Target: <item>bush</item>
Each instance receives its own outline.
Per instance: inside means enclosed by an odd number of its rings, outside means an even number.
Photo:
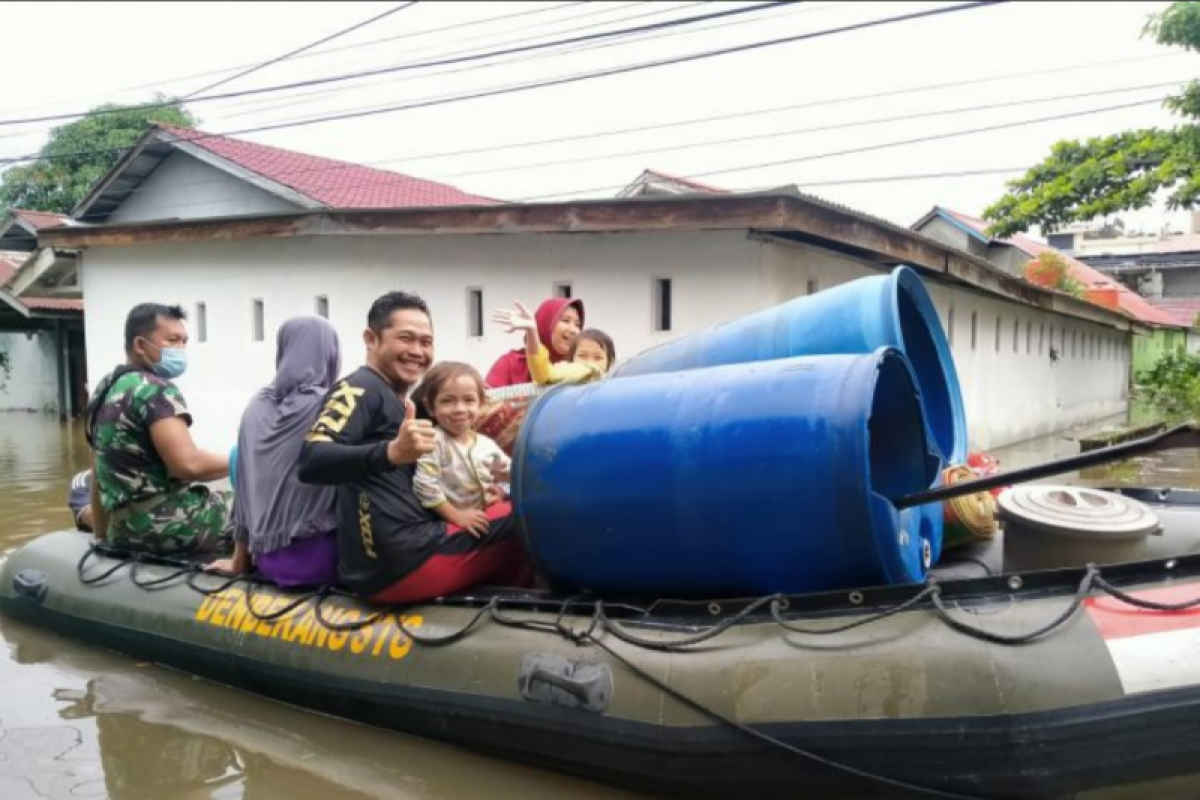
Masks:
[[[1139,374],[1136,379],[1140,391],[1146,399],[1163,412],[1172,416],[1200,417],[1200,357],[1173,350],[1164,354],[1151,369]]]

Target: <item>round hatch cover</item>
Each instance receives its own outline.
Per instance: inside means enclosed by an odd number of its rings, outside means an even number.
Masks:
[[[998,503],[1001,517],[1009,522],[1063,536],[1099,539],[1128,539],[1144,537],[1160,530],[1160,522],[1156,514],[1139,501],[1115,493],[1077,486],[1031,485],[1014,487],[1001,494]]]

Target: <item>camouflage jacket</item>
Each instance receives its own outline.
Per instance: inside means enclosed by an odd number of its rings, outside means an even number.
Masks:
[[[131,503],[184,488],[185,484],[171,477],[164,462],[155,449],[150,432],[151,425],[160,420],[179,416],[189,425],[193,422],[182,395],[174,383],[144,371],[132,369],[119,372],[113,381],[111,375],[101,382],[88,406],[91,410],[89,437],[96,455],[96,475],[102,506],[110,513]]]

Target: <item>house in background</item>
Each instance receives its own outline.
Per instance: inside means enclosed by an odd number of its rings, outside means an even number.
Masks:
[[[415,290],[429,302],[438,338],[437,357],[486,367],[520,340],[487,323],[487,311],[517,299],[532,303],[555,294],[584,299],[588,324],[608,331],[624,355],[778,303],[907,264],[920,272],[950,333],[975,447],[993,447],[1119,413],[1127,407],[1128,335],[1135,326],[1128,316],[1030,285],[978,258],[913,231],[791,190],[740,195],[681,183],[659,173],[645,173],[624,198],[512,205],[413,177],[184,129],[155,126],[74,210],[75,224],[39,234],[39,247],[78,255],[82,286],[92,312],[87,319],[89,369],[98,376],[120,359],[122,322],[131,305],[145,300],[182,304],[191,318],[190,369],[180,382],[195,416],[197,442],[218,451],[231,445],[244,404],[274,373],[274,330],[290,316],[315,313],[327,317],[339,332],[347,369],[360,362],[366,311],[377,295],[392,289]],[[1072,345],[1059,357],[1050,355],[1059,334]]]
[[[1100,237],[1089,231],[1055,235],[1073,237],[1069,243],[1076,258],[1140,294],[1156,307],[1176,317],[1180,323],[1195,327],[1200,310],[1200,211],[1191,216],[1191,233],[1144,236],[1119,235]],[[1193,337],[1189,349],[1200,349],[1200,337]]]
[[[647,169],[636,179],[617,194],[617,198],[654,197],[663,197],[702,194],[729,194],[728,190],[692,180],[668,174],[657,170]]]
[[[12,290],[13,280],[30,257],[24,252],[0,251],[0,355],[0,412],[53,412],[62,417],[78,415],[86,403],[86,355],[84,347],[83,302],[79,299],[39,296],[19,297]]]
[[[1026,264],[1046,253],[1056,253],[1066,262],[1071,277],[1083,285],[1086,299],[1097,304],[1114,308],[1128,315],[1143,326],[1144,335],[1136,336],[1132,344],[1133,355],[1131,368],[1134,376],[1152,367],[1164,353],[1170,351],[1183,352],[1188,346],[1190,325],[1165,309],[1160,308],[1120,282],[1067,253],[1019,233],[1009,238],[996,238],[988,235],[986,221],[939,206],[935,207],[914,224],[913,229],[985,259],[1015,276],[1023,277]]]

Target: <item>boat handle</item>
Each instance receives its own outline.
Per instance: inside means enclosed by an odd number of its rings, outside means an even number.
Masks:
[[[590,700],[588,685],[594,683],[595,679],[583,680],[575,679],[540,668],[536,668],[531,671],[528,679],[531,683],[535,681],[542,681],[566,692],[583,704],[588,704]]]

